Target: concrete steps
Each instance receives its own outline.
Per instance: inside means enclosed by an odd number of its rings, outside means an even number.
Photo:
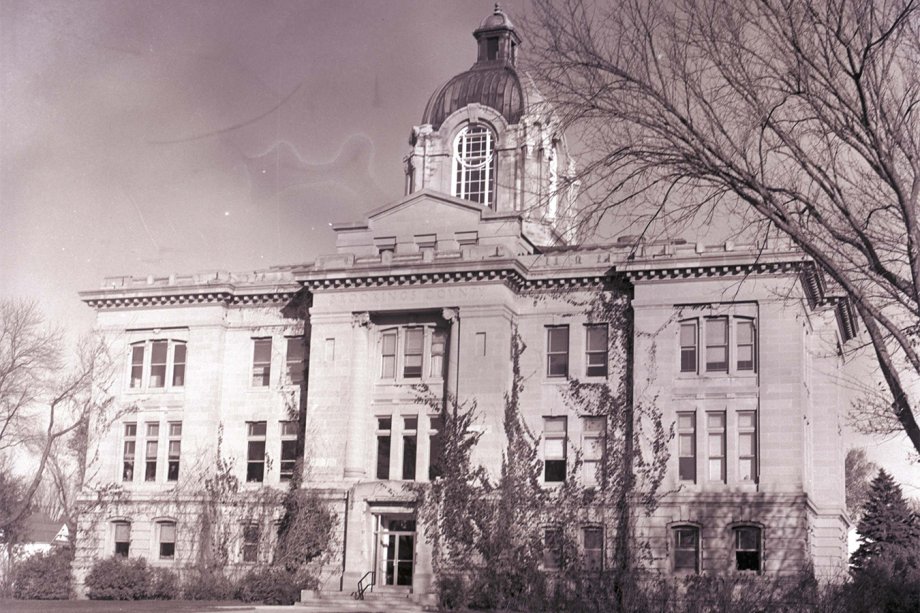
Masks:
[[[304,591],[301,596],[301,601],[296,607],[296,612],[325,613],[354,612],[377,613],[421,613],[427,611],[437,611],[436,607],[424,605],[411,599],[411,595],[367,592],[364,600],[356,600],[347,592],[324,592],[319,594],[315,592]]]

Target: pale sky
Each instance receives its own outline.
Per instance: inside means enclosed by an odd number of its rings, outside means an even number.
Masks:
[[[0,297],[32,298],[74,338],[92,328],[93,311],[78,300],[77,291],[98,288],[106,275],[161,276],[205,270],[247,270],[308,261],[333,249],[332,222],[361,220],[365,212],[403,195],[402,161],[411,127],[419,122],[429,96],[445,81],[475,62],[473,31],[494,5],[487,0],[288,1],[0,0]],[[903,445],[865,441],[871,456],[893,471],[911,495],[920,496],[919,470],[907,462]],[[521,21],[527,0],[506,0],[501,4],[512,20]]]

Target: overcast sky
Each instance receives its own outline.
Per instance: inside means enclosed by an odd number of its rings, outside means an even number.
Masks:
[[[333,249],[332,222],[360,220],[366,211],[402,196],[402,161],[411,127],[419,122],[429,96],[442,83],[475,61],[473,31],[494,5],[486,0],[288,1],[181,1],[0,0],[0,296],[37,299],[50,319],[65,325],[72,337],[91,329],[94,312],[79,301],[77,291],[98,288],[106,275],[148,276],[218,269],[240,271],[308,261]],[[920,476],[906,463],[903,445],[869,449],[895,471],[913,495],[920,493]],[[527,0],[507,0],[501,3],[513,20],[523,15]]]

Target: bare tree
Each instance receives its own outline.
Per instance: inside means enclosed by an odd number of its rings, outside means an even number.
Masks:
[[[71,505],[74,485],[62,483],[70,474],[60,448],[75,434],[85,430],[92,419],[105,415],[113,400],[106,390],[112,371],[108,351],[100,338],[90,337],[79,342],[72,366],[65,361],[63,336],[60,330],[49,329],[36,303],[5,300],[0,303],[0,455],[25,457],[30,453],[34,455],[33,469],[26,477],[22,494],[16,504],[0,507],[0,527],[17,524],[30,510],[43,479],[50,475],[52,480],[62,480],[61,485],[67,493],[66,504]],[[76,475],[82,475],[83,467],[76,467]]]
[[[888,392],[888,409],[918,451],[920,435],[915,412],[919,400],[910,391],[920,376],[920,222],[920,3],[916,0],[677,0],[667,3],[628,0],[620,4],[580,0],[535,0],[533,72],[566,128],[583,137],[585,168],[580,177],[596,222],[599,215],[641,210],[633,219],[645,233],[702,215],[734,216],[748,235],[763,240],[782,234],[790,238],[846,296],[864,324]]]
[[[845,485],[847,510],[854,521],[862,515],[864,506],[869,496],[871,481],[878,472],[880,466],[869,460],[864,449],[860,448],[848,449],[845,461]]]

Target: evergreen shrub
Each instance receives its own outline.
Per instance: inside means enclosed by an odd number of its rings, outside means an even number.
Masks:
[[[89,598],[96,600],[118,600],[175,599],[178,594],[178,577],[172,570],[150,567],[144,558],[125,559],[119,555],[96,561],[85,581]]]
[[[40,599],[44,600],[67,599],[71,596],[71,565],[73,558],[73,551],[69,548],[56,548],[46,552],[36,553],[16,564],[13,571],[14,576],[13,585],[13,597],[19,599]]]

